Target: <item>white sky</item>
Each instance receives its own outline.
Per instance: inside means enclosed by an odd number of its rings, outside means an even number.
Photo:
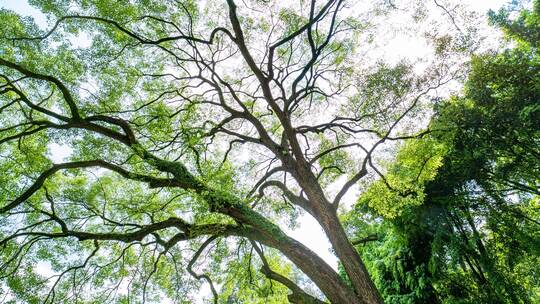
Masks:
[[[334,268],[337,269],[337,258],[331,253],[329,243],[319,225],[309,214],[305,213],[299,220],[300,226],[293,230],[286,230],[289,235],[302,243],[314,251],[326,261]],[[31,16],[40,27],[48,28],[46,17],[36,9],[30,6],[26,0],[0,0],[0,8],[7,8],[25,16]],[[490,9],[496,10],[509,1],[505,0],[463,0],[462,3],[466,4],[476,11],[485,13]],[[57,162],[61,162],[63,158],[69,156],[69,151],[64,147],[57,145],[51,145],[50,149],[53,156],[53,161]],[[344,205],[351,206],[359,192],[353,189],[344,199]],[[410,43],[400,44],[400,47],[390,48],[402,53],[404,47],[415,45]]]

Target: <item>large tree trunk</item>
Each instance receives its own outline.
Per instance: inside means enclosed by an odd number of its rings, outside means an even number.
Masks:
[[[370,304],[382,304],[383,301],[358,253],[354,247],[350,242],[340,222],[335,209],[326,198],[316,179],[307,166],[299,170],[299,181],[307,196],[310,202],[311,212],[325,232],[336,254],[351,282],[356,293],[363,303]]]
[[[356,250],[348,239],[338,218],[335,213],[330,212],[320,216],[319,221],[329,239],[336,254],[343,266],[355,290],[364,303],[369,304],[379,304],[383,303],[378,291],[373,283],[365,266]]]

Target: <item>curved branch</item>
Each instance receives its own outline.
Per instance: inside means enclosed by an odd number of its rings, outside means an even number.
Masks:
[[[260,197],[264,196],[264,192],[265,188],[272,186],[280,189],[287,198],[293,203],[298,206],[307,211],[311,214],[312,212],[309,201],[302,197],[294,194],[285,184],[279,181],[275,180],[270,180],[263,183],[259,188],[259,195]]]
[[[221,27],[216,28],[211,32],[209,40],[205,40],[203,39],[181,34],[181,35],[165,37],[153,40],[142,37],[136,34],[132,31],[126,28],[117,21],[100,17],[81,15],[69,15],[67,16],[63,16],[57,20],[53,27],[44,35],[36,37],[28,37],[10,38],[13,40],[43,40],[50,36],[58,27],[63,21],[71,19],[91,20],[105,23],[114,27],[134,39],[143,44],[147,44],[158,45],[162,43],[170,41],[183,40],[205,44],[213,44],[213,41],[217,33],[222,32],[224,33],[232,39],[235,39],[228,29]]]
[[[0,58],[0,65],[2,65],[16,70],[26,76],[51,82],[56,85],[61,92],[69,107],[73,119],[78,120],[81,118],[77,107],[73,97],[68,89],[59,79],[52,76],[33,72],[25,68],[18,64]]]
[[[199,280],[203,279],[207,281],[210,286],[210,288],[214,298],[214,304],[218,304],[218,294],[210,277],[206,274],[197,274],[192,268],[194,264],[198,258],[206,248],[207,247],[218,237],[216,236],[211,236],[203,243],[193,256],[189,262],[187,268],[188,272],[194,277],[198,280]]]
[[[152,187],[177,186],[179,187],[183,185],[175,180],[171,179],[157,178],[145,175],[133,173],[126,170],[117,165],[98,159],[98,160],[79,161],[55,164],[50,168],[42,173],[40,175],[32,185],[18,197],[8,204],[0,208],[0,214],[4,213],[16,207],[31,197],[35,192],[41,188],[46,180],[60,170],[77,168],[100,167],[108,169],[117,173],[126,178],[148,183]]]

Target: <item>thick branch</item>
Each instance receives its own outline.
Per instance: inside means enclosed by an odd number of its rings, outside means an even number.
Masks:
[[[56,164],[55,164],[50,168],[42,173],[40,175],[30,187],[10,203],[5,206],[0,208],[0,214],[8,211],[16,207],[28,199],[38,190],[42,187],[47,178],[53,175],[60,170],[78,168],[101,167],[114,171],[126,178],[148,183],[152,187],[177,186],[181,186],[182,184],[175,180],[171,179],[157,178],[140,174],[132,173],[114,164],[101,160],[90,160],[86,161],[80,161]]]
[[[267,278],[278,282],[282,284],[288,288],[292,293],[288,297],[289,301],[294,304],[324,304],[325,302],[321,301],[305,292],[296,284],[292,281],[286,277],[278,273],[273,271],[270,267],[262,250],[256,243],[252,241],[251,243],[253,247],[261,259],[263,265],[260,270]]]
[[[63,96],[67,103],[71,113],[73,119],[78,120],[81,118],[79,114],[78,109],[75,102],[73,97],[68,89],[59,79],[52,76],[33,72],[25,68],[18,64],[0,58],[0,65],[2,65],[16,70],[26,76],[34,78],[48,81],[54,83],[62,93]]]

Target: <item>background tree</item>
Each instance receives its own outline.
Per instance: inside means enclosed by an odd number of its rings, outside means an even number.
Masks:
[[[39,29],[31,20],[3,10],[0,17],[0,157],[0,208],[1,288],[17,302],[156,302],[166,298],[179,302],[187,302],[196,282],[186,274],[208,285],[215,301],[253,303],[264,297],[283,303],[285,287],[292,303],[382,303],[380,297],[360,257],[343,228],[337,212],[346,193],[362,179],[382,175],[376,155],[396,141],[425,135],[418,124],[443,86],[461,76],[461,51],[473,49],[471,28],[458,27],[454,16],[437,1],[410,6],[397,2],[350,3],[341,0],[285,2],[243,1],[241,7],[232,1],[134,1],[120,5],[117,1],[31,1],[51,18],[49,30]],[[387,63],[379,59],[376,43],[386,39],[390,14],[399,14],[407,29],[427,36],[435,48],[431,61]],[[347,281],[315,253],[283,232],[283,226],[291,223],[299,212],[309,212],[320,224],[344,270]],[[60,162],[53,163],[50,147],[59,147],[70,154]],[[54,274],[47,278],[34,271],[37,263],[49,263]],[[310,289],[296,269],[318,288]],[[296,268],[281,261],[286,257]]]
[[[540,255],[539,237],[540,230],[539,195],[540,109],[538,85],[540,78],[537,53],[540,3],[536,1],[532,10],[517,10],[512,6],[490,15],[491,21],[502,28],[515,45],[496,54],[486,54],[474,58],[463,96],[454,98],[440,104],[436,109],[437,114],[430,125],[434,131],[429,138],[403,145],[395,162],[389,166],[387,178],[375,184],[361,197],[356,211],[348,215],[352,230],[358,229],[359,249],[387,303],[537,303],[540,299],[540,277],[536,269]],[[374,237],[362,240],[370,230]]]

